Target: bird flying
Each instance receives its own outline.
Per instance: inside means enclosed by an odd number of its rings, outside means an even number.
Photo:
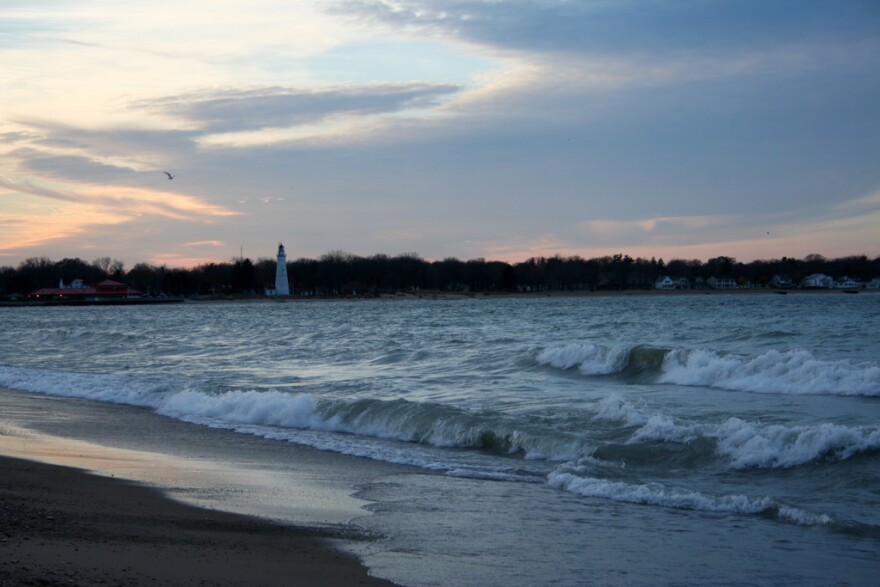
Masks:
[[[170,173],[166,171],[162,171],[167,175],[168,179],[169,180],[175,179],[174,178],[175,176]]]

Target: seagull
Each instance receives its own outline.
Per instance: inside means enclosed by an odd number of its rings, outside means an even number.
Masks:
[[[175,176],[170,173],[166,171],[162,171],[167,175],[168,179],[169,180],[175,179],[174,178]]]

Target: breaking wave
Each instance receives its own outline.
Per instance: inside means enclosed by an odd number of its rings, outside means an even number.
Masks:
[[[740,494],[717,496],[708,495],[697,491],[666,487],[658,483],[637,484],[584,476],[564,470],[552,472],[548,477],[549,485],[581,496],[604,499],[618,502],[717,513],[760,515],[803,526],[826,526],[836,524],[835,520],[826,514],[817,514],[798,508],[781,504],[767,496],[755,498]]]
[[[630,347],[608,347],[600,345],[573,343],[565,346],[549,348],[543,351],[538,355],[537,360],[540,364],[562,369],[569,369],[576,366],[583,373],[589,375],[606,375],[620,372],[625,368],[629,361],[632,350]]]
[[[407,442],[445,448],[467,448],[507,455],[516,455],[528,460],[567,460],[581,453],[583,443],[574,436],[561,433],[548,433],[514,418],[492,413],[474,413],[448,406],[402,400],[319,400],[308,394],[293,394],[271,391],[229,391],[223,394],[211,395],[191,391],[175,394],[156,410],[161,414],[196,423],[213,423],[242,424],[343,433],[366,437]]]
[[[848,426],[828,423],[794,426],[754,424],[733,416],[720,423],[698,423],[680,422],[667,415],[654,412],[626,400],[618,394],[613,394],[598,403],[595,418],[618,423],[634,429],[625,443],[630,445],[656,442],[689,444],[701,438],[714,441],[716,455],[725,459],[729,468],[736,469],[759,468],[790,468],[817,462],[844,461],[856,455],[880,450],[880,427]]]
[[[764,393],[799,394],[824,394],[880,397],[880,366],[873,364],[857,364],[847,360],[835,361],[819,360],[807,351],[781,351],[772,350],[756,356],[721,355],[712,351],[698,350],[690,351],[674,350],[666,355],[658,382],[692,386],[705,386],[731,390]]]
[[[332,432],[367,438],[397,441],[440,448],[474,449],[488,454],[513,456],[523,460],[565,462],[591,454],[600,446],[586,423],[572,429],[547,421],[489,411],[472,411],[439,403],[373,399],[346,400],[319,399],[310,394],[267,390],[207,389],[204,383],[183,380],[106,374],[68,373],[0,366],[0,386],[34,392],[152,408],[159,414],[189,422],[224,428],[265,427],[283,431]],[[707,441],[723,464],[729,469],[785,469],[813,463],[842,461],[880,449],[880,426],[850,426],[828,423],[793,426],[759,424],[732,417],[717,423],[683,421],[612,394],[594,405],[593,422],[610,424],[625,433],[624,445],[632,447],[660,443],[688,446],[703,452]]]
[[[576,368],[582,373],[590,376],[651,374],[656,383],[706,387],[737,391],[778,394],[819,394],[880,397],[880,366],[875,363],[858,363],[847,360],[830,361],[818,359],[806,350],[779,351],[775,350],[752,356],[725,354],[707,350],[664,349],[644,346],[622,347],[572,343],[567,345],[548,348],[538,353],[536,360],[539,364],[565,370]]]
[[[492,412],[474,412],[434,403],[376,399],[344,400],[318,399],[311,394],[274,391],[241,390],[201,391],[197,383],[116,375],[69,373],[0,366],[0,386],[39,393],[88,399],[151,408],[160,414],[179,420],[211,426],[238,429],[246,426],[342,433],[364,437],[427,445],[432,447],[477,449],[488,453],[517,456],[527,460],[566,461],[578,456],[584,452],[584,441],[576,435],[531,424],[521,419]]]

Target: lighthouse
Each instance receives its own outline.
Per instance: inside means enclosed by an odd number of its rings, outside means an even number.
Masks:
[[[275,296],[286,296],[290,295],[286,262],[286,255],[283,244],[279,243],[276,268],[275,291]]]

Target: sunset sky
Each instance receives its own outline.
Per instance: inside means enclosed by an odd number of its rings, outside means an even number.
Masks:
[[[451,257],[521,261],[533,256],[613,254],[686,259],[729,255],[743,261],[818,253],[831,257],[855,254],[880,255],[880,1],[738,0],[246,0],[3,0],[0,4],[0,265],[16,265],[27,257],[113,257],[125,261],[184,266],[245,256],[272,257],[280,240],[291,258],[316,257],[335,249],[361,255],[415,252],[430,260]]]

